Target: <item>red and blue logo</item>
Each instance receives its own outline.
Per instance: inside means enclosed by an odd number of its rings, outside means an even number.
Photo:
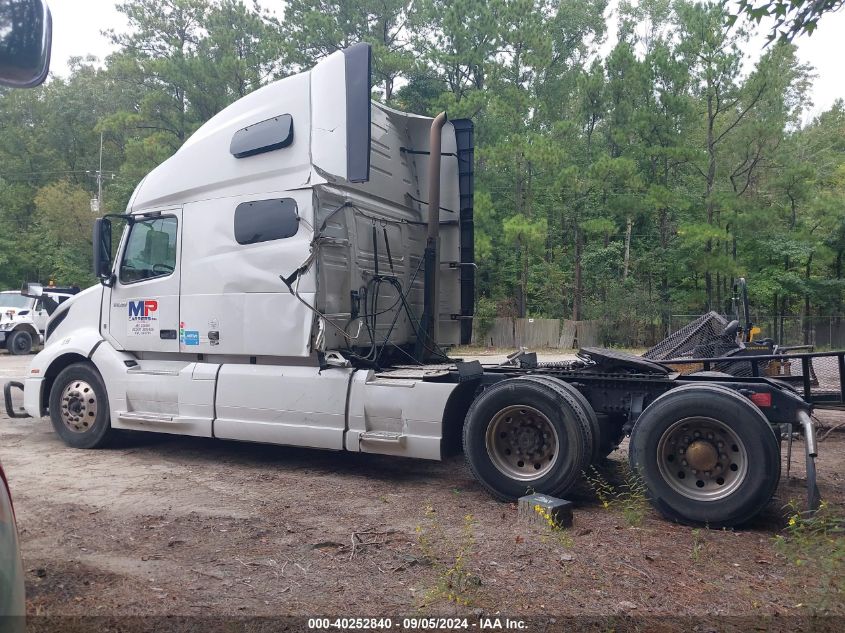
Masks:
[[[156,318],[155,314],[158,309],[158,302],[155,300],[141,300],[137,301],[128,301],[128,312],[129,320],[151,320]]]

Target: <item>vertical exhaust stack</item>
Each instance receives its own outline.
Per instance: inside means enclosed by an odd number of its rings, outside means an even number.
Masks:
[[[426,245],[424,253],[424,303],[421,327],[421,336],[418,336],[416,354],[417,358],[422,361],[440,355],[437,346],[437,326],[439,306],[439,238],[441,142],[442,129],[447,121],[446,112],[442,112],[433,119],[430,130],[428,178],[429,182],[428,201],[428,220]]]

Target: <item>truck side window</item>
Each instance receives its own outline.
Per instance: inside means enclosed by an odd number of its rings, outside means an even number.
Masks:
[[[171,275],[175,269],[176,261],[177,221],[175,217],[160,217],[136,222],[131,226],[119,272],[120,282],[126,284]]]
[[[282,198],[247,202],[239,204],[236,208],[234,216],[234,231],[236,240],[240,245],[245,245],[291,237],[297,234],[299,219],[296,201],[290,198]]]

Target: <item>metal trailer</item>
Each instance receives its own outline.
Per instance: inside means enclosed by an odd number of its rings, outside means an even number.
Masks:
[[[100,282],[57,307],[47,326],[45,348],[32,361],[24,382],[6,383],[3,396],[9,417],[49,415],[56,433],[71,447],[104,447],[119,430],[146,431],[431,459],[462,449],[474,477],[496,498],[512,501],[530,490],[565,497],[588,467],[610,453],[629,434],[629,459],[657,508],[670,519],[715,527],[742,524],[770,501],[780,479],[782,429],[801,431],[805,438],[810,508],[817,504],[813,407],[842,405],[842,353],[836,352],[833,372],[816,367],[827,355],[775,356],[779,378],[768,376],[767,357],[648,359],[609,350],[582,348],[576,361],[541,365],[533,354],[517,354],[503,367],[451,360],[440,348],[469,342],[474,296],[472,122],[402,113],[370,101],[370,49],[364,44],[330,55],[310,71],[274,82],[235,102],[201,127],[178,151],[139,183],[123,215],[97,219],[94,231],[94,270]],[[798,390],[783,379],[799,362],[810,385]],[[118,250],[112,258],[111,221],[126,222]],[[736,361],[751,367],[748,377],[713,371]],[[14,389],[23,389],[23,411],[13,404]],[[678,370],[677,364],[701,365],[692,376]]]

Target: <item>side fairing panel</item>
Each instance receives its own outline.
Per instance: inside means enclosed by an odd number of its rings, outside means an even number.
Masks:
[[[213,404],[216,374],[219,366],[215,364],[173,360],[142,360],[128,369],[119,359],[114,358],[115,353],[110,346],[99,347],[93,359],[101,372],[109,371],[113,378],[106,381],[111,408],[112,424],[115,428],[207,437],[212,437]]]
[[[312,160],[314,167],[330,181],[338,178],[352,182],[366,182],[370,176],[370,136],[371,88],[370,73],[371,56],[369,44],[358,44],[336,52],[317,64],[311,72],[311,92],[312,126],[311,132]]]
[[[217,418],[214,423],[214,436],[219,438],[342,450],[347,392],[352,369],[334,369],[322,372],[316,367],[226,364],[222,366],[218,378],[216,402]]]
[[[458,384],[426,382],[416,379],[412,380],[378,378],[372,371],[356,373],[352,382],[349,403],[349,429],[346,435],[346,450],[387,454],[437,460],[441,459],[442,420],[447,400]],[[392,442],[367,440],[367,435],[380,434],[395,434],[396,441]]]
[[[346,118],[345,66],[343,56],[335,54],[312,70],[311,93],[311,102],[313,121],[311,131],[312,161],[316,168],[330,175],[342,178],[347,178],[346,133]]]

